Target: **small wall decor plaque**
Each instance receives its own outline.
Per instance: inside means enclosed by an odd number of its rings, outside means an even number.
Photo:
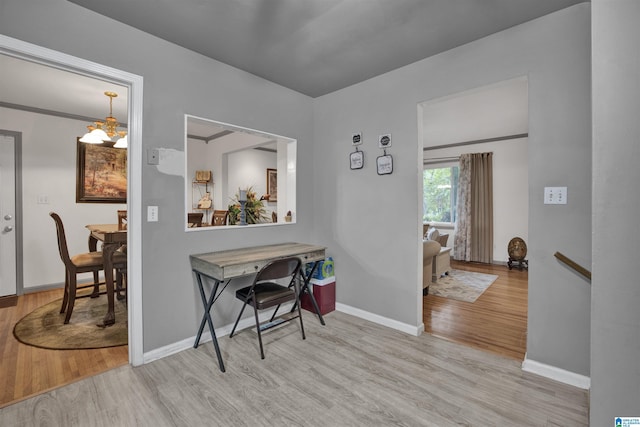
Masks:
[[[352,170],[355,169],[362,169],[364,164],[364,153],[361,151],[357,151],[357,147],[355,152],[350,153],[350,167]]]
[[[392,155],[385,155],[377,157],[376,161],[377,165],[377,171],[378,175],[382,175],[391,174],[393,171],[393,164]]]
[[[384,134],[379,136],[379,148],[381,149],[385,149],[391,147],[392,143],[391,136],[391,134]]]
[[[352,136],[352,145],[355,146],[360,145],[364,142],[363,141],[362,133],[354,133]]]

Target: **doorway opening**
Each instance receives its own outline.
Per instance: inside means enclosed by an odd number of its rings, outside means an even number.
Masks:
[[[498,277],[473,303],[430,293],[423,298],[423,319],[426,332],[471,346],[523,360],[526,349],[528,271],[507,268],[509,241],[516,236],[528,241],[528,78],[523,76],[418,104],[419,135],[423,148],[423,168],[431,173],[425,173],[420,187],[423,194],[422,222],[448,236],[446,246],[451,248],[451,269],[494,275]],[[455,260],[456,244],[464,244],[465,239],[456,238],[458,216],[455,210],[455,185],[451,184],[450,194],[443,199],[443,206],[433,206],[437,195],[446,192],[442,184],[428,177],[442,177],[447,170],[456,170],[461,154],[493,152],[493,251],[490,264],[484,264]],[[438,285],[447,281],[439,264],[436,278],[422,278],[437,284],[429,289],[438,289]]]
[[[141,250],[141,179],[142,151],[141,144],[142,114],[142,77],[85,60],[8,37],[0,35],[0,55],[35,63],[81,76],[93,78],[126,87],[128,94],[128,138],[129,142],[128,155],[128,186],[127,209],[129,213],[128,242],[128,330],[129,344],[126,352],[128,361],[135,366],[143,363],[142,331]],[[12,335],[5,330],[4,335]],[[51,257],[58,256],[54,252]],[[8,327],[3,323],[3,329]],[[12,375],[19,375],[16,371]]]

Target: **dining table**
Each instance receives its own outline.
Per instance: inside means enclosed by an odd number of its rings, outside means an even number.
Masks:
[[[117,224],[90,224],[85,226],[90,231],[89,240],[89,246],[90,250],[96,250],[98,240],[102,243],[102,248],[104,267],[105,284],[107,293],[108,307],[107,312],[104,317],[103,323],[98,326],[109,326],[115,323],[114,297],[115,293],[113,259],[113,254],[118,248],[127,243],[127,230],[122,228]]]

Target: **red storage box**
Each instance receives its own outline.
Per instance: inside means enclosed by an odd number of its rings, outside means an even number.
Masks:
[[[312,292],[320,310],[320,314],[324,315],[335,310],[335,276],[321,280],[313,279],[310,282],[310,289]],[[302,297],[301,302],[301,308],[309,311],[315,314],[315,311],[310,296],[305,293]]]

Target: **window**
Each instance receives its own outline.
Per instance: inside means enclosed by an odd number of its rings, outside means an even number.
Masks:
[[[447,167],[432,167],[424,169],[423,174],[423,223],[446,223],[453,224],[456,220],[457,194],[459,171],[458,166],[451,166]]]

